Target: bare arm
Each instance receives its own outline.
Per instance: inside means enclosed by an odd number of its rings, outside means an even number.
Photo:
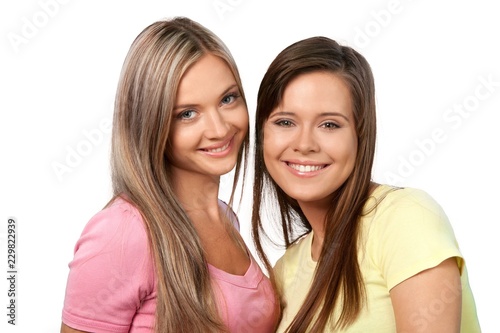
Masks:
[[[60,333],[86,333],[86,332],[74,329],[70,327],[63,323],[62,322]]]
[[[462,302],[460,273],[457,265],[456,258],[450,258],[433,268],[426,270],[402,282],[393,288],[390,293],[395,315],[397,330],[399,332],[411,333],[422,332],[431,333],[435,332],[444,333],[455,333],[460,332],[461,314],[461,300]]]

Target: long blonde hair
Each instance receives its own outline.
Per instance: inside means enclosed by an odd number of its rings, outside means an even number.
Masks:
[[[180,17],[153,23],[142,31],[133,42],[124,63],[117,91],[113,124],[111,165],[114,196],[124,197],[140,210],[148,234],[150,251],[157,276],[157,303],[155,321],[155,332],[180,332],[193,333],[220,332],[225,330],[217,309],[211,286],[208,268],[200,240],[191,222],[173,191],[168,158],[166,153],[176,95],[180,81],[186,70],[205,54],[212,54],[224,60],[231,70],[244,100],[242,85],[236,65],[228,49],[216,35],[198,23],[186,18]],[[245,169],[248,141],[248,133],[239,153],[234,175],[233,194],[241,168]]]

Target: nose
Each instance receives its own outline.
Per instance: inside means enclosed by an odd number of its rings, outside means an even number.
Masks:
[[[293,151],[299,152],[303,154],[307,154],[319,151],[319,145],[316,137],[315,138],[313,129],[302,127],[297,132],[295,137],[293,141]]]
[[[210,139],[218,139],[226,137],[230,129],[230,125],[224,117],[224,115],[220,112],[224,112],[217,109],[214,109],[206,114],[206,126],[205,135]]]

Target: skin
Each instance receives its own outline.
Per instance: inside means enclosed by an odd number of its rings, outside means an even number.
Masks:
[[[317,260],[322,243],[324,233],[323,220],[330,204],[332,195],[346,180],[354,168],[357,148],[357,139],[354,119],[352,113],[352,103],[348,88],[340,78],[328,72],[316,72],[301,75],[291,81],[284,91],[282,102],[271,113],[264,126],[264,160],[269,173],[279,186],[290,196],[297,200],[315,232],[313,243],[313,258]]]
[[[236,163],[238,152],[248,128],[248,112],[229,67],[220,59],[212,55],[205,55],[184,74],[179,87],[173,115],[174,119],[170,140],[170,151],[175,192],[198,232],[202,242],[208,262],[212,265],[229,273],[237,275],[244,275],[250,263],[246,250],[239,247],[226,231],[225,213],[218,210],[218,195],[220,176],[232,170]]]
[[[449,258],[433,268],[423,271],[416,275],[404,281],[391,289],[390,293],[396,319],[397,331],[410,333],[417,332],[436,333],[445,332],[460,332],[461,312],[461,286],[460,273],[455,258]]]
[[[237,155],[248,129],[248,112],[230,68],[219,58],[212,55],[205,55],[190,68],[183,76],[176,96],[168,155],[171,162],[175,191],[186,212],[192,221],[201,240],[208,263],[213,266],[234,275],[244,275],[250,266],[250,259],[246,251],[234,238],[236,236],[243,242],[238,233],[230,235],[227,227],[228,223],[225,212],[220,210],[218,203],[218,197],[220,177],[233,169],[237,161]],[[83,332],[72,328],[62,323],[61,333]]]
[[[314,234],[312,246],[312,259],[317,260],[323,245],[324,233],[324,219],[333,194],[352,172],[357,151],[357,143],[355,125],[352,113],[352,103],[349,91],[342,79],[334,74],[326,72],[314,72],[301,75],[291,81],[284,91],[282,102],[271,113],[264,126],[264,161],[271,176],[286,193],[297,201],[312,227]],[[460,332],[461,300],[460,273],[455,258],[449,258],[433,268],[421,272],[399,284],[390,290],[396,321],[397,331],[406,333],[421,332]],[[373,183],[372,190],[377,186]]]
[[[77,333],[81,332],[85,333],[85,331],[82,331],[74,329],[66,325],[67,324],[62,323],[60,332],[63,333]]]
[[[246,129],[248,125],[248,113],[235,80],[229,68],[224,61],[214,55],[205,55],[190,68],[184,75],[180,83],[173,112],[173,123],[169,139],[171,155],[169,159],[173,167],[173,174],[178,175],[188,175],[192,177],[211,178],[217,182],[220,176],[231,171],[236,162],[239,148],[246,134]]]

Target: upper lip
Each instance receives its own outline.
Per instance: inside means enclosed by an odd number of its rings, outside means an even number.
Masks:
[[[325,163],[314,161],[309,161],[291,160],[281,160],[284,162],[288,164],[302,165],[307,166],[322,166],[327,165],[330,163]]]

